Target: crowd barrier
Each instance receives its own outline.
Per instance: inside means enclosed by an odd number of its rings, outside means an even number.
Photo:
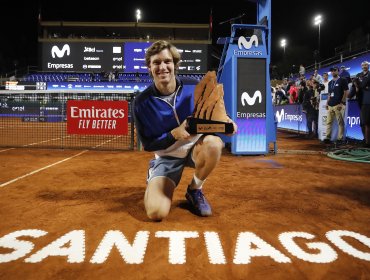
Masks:
[[[302,104],[289,104],[285,105],[274,105],[275,118],[278,129],[283,129],[300,133],[308,133],[306,115],[302,108]],[[350,139],[359,140],[364,140],[361,130],[360,123],[360,109],[356,100],[348,100],[344,115],[345,121],[345,137]],[[327,113],[326,106],[327,94],[321,94],[321,98],[319,110],[318,131],[318,139],[323,140],[326,136],[326,123]],[[334,120],[331,138],[335,141],[337,139],[338,127],[336,120]]]

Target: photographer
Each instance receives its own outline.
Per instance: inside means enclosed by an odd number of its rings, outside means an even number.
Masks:
[[[369,66],[369,62],[365,61],[361,63],[362,72],[357,74],[353,81],[350,93],[349,92],[348,98],[351,98],[355,96],[358,103],[361,111],[360,118],[362,132],[364,136],[365,143],[365,147],[370,148],[370,87]]]

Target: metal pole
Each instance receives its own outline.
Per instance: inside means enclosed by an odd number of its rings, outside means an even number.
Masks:
[[[319,57],[320,55],[320,25],[322,24],[317,25],[319,26],[319,32],[318,43]]]
[[[318,66],[316,67],[315,65],[315,68],[319,68],[321,67],[321,60],[320,45],[320,28],[321,24],[319,22],[318,27],[318,32],[319,32],[318,36],[319,34],[318,39],[318,55],[317,53]]]

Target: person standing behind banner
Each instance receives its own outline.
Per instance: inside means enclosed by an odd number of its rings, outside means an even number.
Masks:
[[[347,71],[345,66],[343,64],[340,68],[340,71],[339,75],[341,78],[345,78],[347,81],[349,83],[351,79],[350,77],[350,73]]]
[[[344,139],[343,140],[344,132],[344,113],[346,102],[346,98],[348,94],[348,84],[346,80],[339,77],[339,71],[338,67],[333,67],[329,70],[332,72],[333,79],[329,83],[329,93],[326,107],[328,111],[327,116],[326,138],[324,140],[325,144],[331,143],[331,138],[332,126],[334,117],[336,118],[338,125],[338,130],[337,143],[342,144]]]
[[[351,98],[355,96],[358,102],[361,111],[360,116],[361,127],[365,142],[365,147],[370,148],[370,87],[369,66],[369,62],[363,61],[361,65],[363,71],[357,74],[353,81],[352,87],[348,97]]]
[[[303,111],[306,115],[306,119],[307,129],[308,131],[307,138],[314,138],[315,134],[316,133],[313,133],[312,127],[313,121],[315,124],[315,132],[317,132],[317,117],[315,117],[315,110],[312,104],[312,99],[314,95],[314,92],[312,87],[309,82],[309,85],[307,89],[306,84],[305,82],[301,82],[301,86],[302,106]]]
[[[329,82],[328,77],[328,73],[324,72],[323,75],[323,83],[322,83],[325,87],[322,92],[324,93],[328,93],[328,86]]]
[[[186,88],[176,74],[181,57],[176,47],[169,42],[160,40],[153,43],[146,51],[145,60],[149,72],[153,79],[153,83],[146,89],[135,97],[133,104],[133,113],[138,136],[143,145],[145,151],[154,151],[155,158],[150,160],[147,179],[147,186],[144,198],[144,204],[147,215],[151,220],[158,221],[163,219],[169,214],[174,191],[180,180],[185,167],[191,167],[195,169],[192,180],[188,186],[185,197],[198,216],[210,216],[212,212],[211,208],[202,191],[203,183],[219,162],[222,153],[223,143],[219,136],[197,134],[192,136],[186,131],[187,123],[186,118],[192,114],[194,107],[194,93],[192,88]],[[237,129],[236,125],[229,117],[228,121],[233,124],[235,134]]]

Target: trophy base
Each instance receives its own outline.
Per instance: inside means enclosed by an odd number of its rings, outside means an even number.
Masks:
[[[219,121],[208,120],[190,117],[188,117],[187,120],[187,128],[186,130],[191,134],[211,134],[216,133],[231,134],[234,132],[234,128],[232,123],[228,123]]]

